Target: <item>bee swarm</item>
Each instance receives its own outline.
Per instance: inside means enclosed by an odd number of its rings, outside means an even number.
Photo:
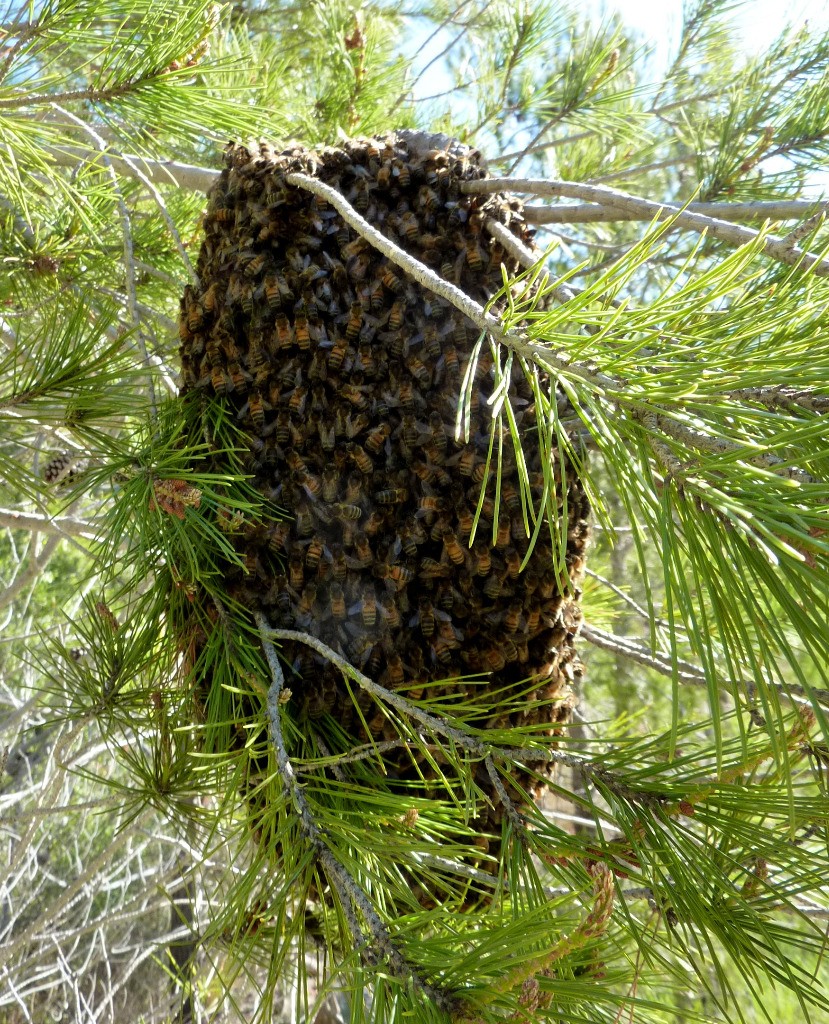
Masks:
[[[226,168],[210,195],[198,268],[202,290],[186,289],[181,306],[182,391],[224,403],[248,439],[247,469],[258,492],[293,518],[240,525],[219,510],[219,521],[244,557],[245,569],[227,566],[228,596],[265,614],[272,625],[312,633],[377,682],[410,698],[463,692],[483,708],[477,726],[545,725],[552,736],[570,716],[572,680],[581,672],[573,643],[580,621],[578,602],[589,506],[573,466],[553,451],[553,465],[566,467],[556,486],[560,515],[566,496],[568,578],[558,578],[549,532],[543,528],[527,566],[520,568],[528,547],[512,441],[505,429],[498,523],[493,524],[498,441],[488,476],[494,360],[485,342],[473,374],[469,443],[454,438],[460,391],[479,330],[448,303],[412,280],[349,227],[330,205],[284,181],[289,172],[307,173],[339,190],[369,222],[417,259],[484,305],[502,286],[501,262],[512,275],[519,265],[484,229],[487,217],[503,223],[525,246],[532,243],[517,199],[507,196],[464,196],[458,184],[486,176],[478,153],[459,146],[420,151],[404,133],[320,150],[227,147]],[[368,694],[357,692],[357,709],[337,669],[303,644],[283,643],[291,710],[299,721],[329,714],[359,742],[396,737],[397,733]],[[543,489],[532,389],[516,367],[508,390],[518,429],[526,436],[527,468],[536,509]],[[477,783],[493,800],[478,823],[482,832],[499,831],[503,808],[483,768]],[[391,752],[388,763],[398,779],[437,778],[427,763],[415,774],[409,754]],[[475,542],[468,542],[482,486],[486,486]],[[535,797],[541,791],[537,780],[525,774],[516,780]],[[527,694],[520,711],[502,705],[520,692]]]

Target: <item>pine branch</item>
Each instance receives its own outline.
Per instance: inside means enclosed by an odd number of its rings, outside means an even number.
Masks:
[[[45,570],[51,557],[55,552],[62,538],[61,536],[50,536],[40,551],[36,553],[36,548],[33,548],[29,566],[25,571],[21,571],[0,595],[0,609],[5,607],[16,599],[20,593],[28,587],[33,586]]]
[[[772,236],[762,237],[760,232],[732,224],[724,220],[685,210],[681,207],[640,198],[603,186],[542,179],[491,178],[461,183],[460,188],[466,194],[484,195],[507,190],[544,196],[556,196],[590,201],[623,211],[632,211],[643,219],[671,220],[674,226],[698,232],[737,247],[756,242],[765,254],[787,265],[809,269],[819,276],[829,276],[829,260],[787,244],[785,240]]]
[[[651,653],[649,649],[627,637],[616,635],[584,622],[580,634],[589,642],[599,648],[631,660],[670,678],[675,678],[681,683],[699,686],[707,686],[707,678],[702,668],[681,659],[675,659],[676,669],[669,656]],[[807,709],[817,703],[829,709],[829,691],[811,687],[807,691],[805,687],[795,683],[782,684],[767,680],[765,685],[772,686],[779,695]]]
[[[117,205],[122,226],[124,254],[124,265],[128,312],[130,325],[135,328],[135,335],[143,363],[148,370],[147,387],[150,406],[154,419],[158,414],[154,378],[143,332],[140,325],[137,307],[136,273],[132,230],[130,216],[112,162],[109,157],[107,144],[93,128],[55,102],[50,105],[65,117],[76,122],[90,137],[101,155],[101,160],[110,180]],[[133,168],[134,174],[138,170]]]
[[[365,961],[375,964],[377,952],[387,961],[394,976],[407,985],[413,985],[441,1007],[448,1008],[450,1003],[446,994],[426,983],[398,949],[368,896],[348,871],[338,862],[324,841],[324,832],[316,822],[288,755],[282,731],[280,700],[284,685],[284,676],[271,637],[280,638],[293,631],[274,630],[261,612],[254,615],[271,675],[271,684],[268,691],[267,704],[270,740],[275,752],[280,775],[297,814],[301,832],[325,870],[328,878],[337,891],[357,948]],[[358,921],[358,914],[362,916],[369,929],[373,947],[369,947]]]

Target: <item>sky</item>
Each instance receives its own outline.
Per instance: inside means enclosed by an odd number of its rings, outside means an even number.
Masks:
[[[754,53],[766,47],[778,34],[786,22],[798,27],[807,20],[813,29],[829,27],[829,0],[747,0],[731,15],[737,32],[737,40],[748,53]],[[586,9],[594,8],[597,12],[617,10],[627,25],[636,29],[656,46],[661,62],[667,64],[677,44],[681,22],[682,0],[587,0]]]

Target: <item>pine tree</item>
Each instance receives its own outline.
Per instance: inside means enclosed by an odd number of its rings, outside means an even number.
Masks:
[[[2,283],[2,557],[9,638],[0,648],[9,749],[1,801],[11,838],[1,920],[4,1020],[37,1019],[72,998],[77,1019],[163,1019],[180,988],[180,1020],[221,1009],[227,1019],[453,1020],[759,1020],[779,997],[786,1012],[818,1021],[828,1005],[820,972],[826,914],[829,615],[826,304],[825,206],[809,195],[826,154],[829,38],[787,29],[762,57],[737,56],[722,1],[702,0],[687,10],[676,60],[656,86],[622,24],[591,25],[555,3],[374,4],[220,8],[204,3],[69,3],[4,12],[0,94]],[[370,514],[335,488],[388,451],[401,460],[381,502],[388,539],[371,542],[371,598],[345,602],[360,547],[347,523]],[[360,375],[347,421],[301,390],[317,350],[333,378],[343,366]],[[577,690],[578,705],[533,676],[534,629],[557,630],[561,671]],[[367,369],[371,346],[423,388],[410,409]],[[413,520],[430,538],[408,538],[394,516],[411,492],[437,499]],[[437,375],[458,430],[438,442],[428,405]],[[315,463],[290,463],[287,452],[313,412]],[[440,56],[425,66],[399,45],[425,29]],[[255,331],[275,337],[287,338],[260,376]],[[406,163],[399,140],[436,134],[429,155]],[[344,462],[325,500],[324,453],[341,450]],[[436,68],[451,85],[429,96],[422,84]],[[365,647],[348,622],[387,638]],[[505,597],[483,589],[501,566]],[[314,313],[324,278],[333,311]],[[447,242],[422,241],[428,217]],[[571,617],[544,624],[552,600]],[[331,273],[307,274],[325,252]],[[411,293],[409,319],[393,303]],[[583,551],[586,504],[593,538]]]

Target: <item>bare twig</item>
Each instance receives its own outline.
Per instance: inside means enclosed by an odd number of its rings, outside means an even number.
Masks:
[[[16,599],[19,594],[28,586],[34,584],[35,580],[41,575],[61,540],[61,536],[50,536],[40,552],[33,558],[25,571],[21,571],[7,588],[0,595],[0,608],[4,607]]]
[[[645,622],[666,628],[676,630],[677,626],[651,614],[628,594],[608,579],[585,566],[585,575],[590,577],[609,589],[629,605]]]
[[[59,536],[74,536],[92,540],[96,537],[98,526],[93,522],[87,522],[71,518],[50,518],[46,516],[0,508],[0,527],[6,527],[52,534]]]
[[[136,177],[135,167],[140,166],[146,178],[155,183],[173,185],[180,188],[198,192],[207,192],[219,177],[220,173],[217,169],[199,167],[170,160],[162,161],[143,158],[135,154],[124,156],[109,149],[107,155],[113,167],[121,174],[128,177]],[[50,147],[46,150],[58,165],[75,168],[79,163],[99,163],[100,154],[78,146],[63,145],[59,147]]]
[[[819,218],[825,214],[826,203],[804,200],[777,201],[741,203],[713,202],[692,202],[681,208],[689,212],[715,218],[725,222],[791,220],[812,215]],[[654,218],[652,214],[636,210],[587,203],[582,204],[547,206],[524,206],[523,214],[527,222],[541,225],[633,221],[649,221]],[[813,223],[810,228],[794,240],[798,240],[815,227]],[[782,241],[790,241],[790,235]]]

